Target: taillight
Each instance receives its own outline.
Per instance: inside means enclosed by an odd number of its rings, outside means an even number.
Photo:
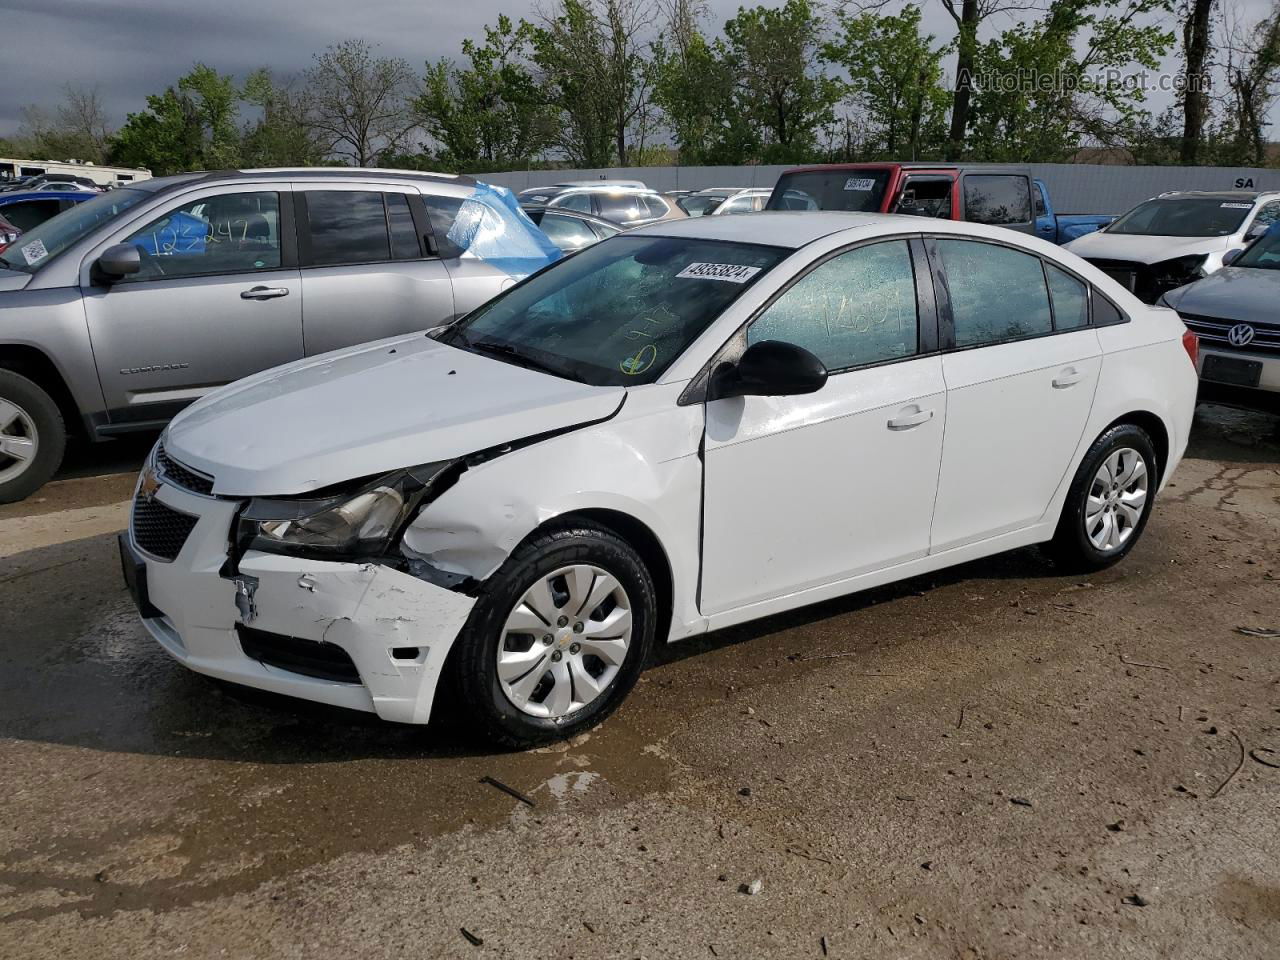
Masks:
[[[1182,344],[1195,368],[1198,363],[1198,337],[1195,333],[1188,329],[1184,333],[1182,337]]]

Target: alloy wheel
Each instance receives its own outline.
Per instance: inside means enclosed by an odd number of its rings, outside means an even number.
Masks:
[[[36,457],[38,446],[38,435],[33,418],[21,407],[12,401],[0,397],[0,483],[12,481],[27,470]]]
[[[507,617],[498,646],[496,667],[499,683],[509,702],[522,712],[538,718],[559,719],[594,702],[608,690],[626,658],[632,635],[632,614],[628,595],[618,579],[602,568],[587,564],[574,564],[542,576],[528,588]]]
[[[1137,450],[1125,447],[1110,453],[1099,467],[1090,486],[1084,512],[1085,532],[1094,547],[1103,552],[1113,551],[1124,545],[1132,535],[1141,519],[1148,495],[1149,477],[1146,461]]]

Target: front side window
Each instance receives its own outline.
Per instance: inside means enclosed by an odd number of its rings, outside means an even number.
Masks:
[[[370,191],[317,191],[305,192],[310,238],[310,262],[315,265],[331,265],[376,262],[390,259],[389,233],[382,193]]]
[[[1261,207],[1256,216],[1254,222],[1255,225],[1265,225],[1269,226],[1280,220],[1280,201],[1271,201]]]
[[[1254,204],[1250,202],[1207,197],[1183,196],[1149,200],[1128,211],[1104,229],[1107,234],[1194,237],[1229,236],[1238,230]]]
[[[958,347],[974,346],[1052,332],[1052,321],[1044,274],[1039,257],[994,244],[961,240],[939,239],[936,244],[947,278],[953,317],[955,342]]]
[[[590,194],[578,192],[580,193],[571,193],[556,201],[556,205],[571,210],[587,213],[592,213],[592,202]]]
[[[1272,227],[1266,233],[1251,244],[1242,255],[1232,262],[1231,267],[1237,267],[1273,269],[1280,269],[1280,227]]]
[[[692,239],[620,235],[560,262],[486,304],[440,334],[443,341],[468,350],[595,385],[637,385],[654,382],[727,307],[791,251],[768,246]]]
[[[918,334],[917,300],[910,252],[907,241],[888,241],[854,249],[822,264],[801,278],[752,323],[747,332],[748,344],[768,340],[786,341],[808,349],[832,371],[909,356],[917,352]]]
[[[1074,329],[1088,325],[1089,309],[1087,288],[1084,283],[1062,270],[1046,262],[1045,266],[1053,308],[1054,327],[1058,330]]]
[[[30,272],[40,268],[100,226],[118,217],[126,211],[149,196],[147,192],[134,189],[122,188],[102,194],[62,212],[31,230],[25,230],[20,242],[0,252],[0,268]],[[8,219],[8,207],[1,208]]]
[[[1031,221],[1031,199],[1027,177],[1004,175],[967,175],[964,180],[965,220],[972,222],[990,224],[1025,223]]]
[[[125,242],[136,244],[142,254],[142,271],[128,280],[183,277],[276,269],[281,266],[279,196],[275,191],[220,194],[200,197],[166,213],[130,235]]]
[[[934,218],[951,219],[951,190],[952,184],[949,179],[935,178],[914,178],[907,181],[903,188],[896,212],[901,214]]]

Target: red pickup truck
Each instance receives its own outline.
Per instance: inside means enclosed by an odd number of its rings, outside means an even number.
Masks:
[[[1029,169],[938,164],[890,163],[821,164],[783,171],[764,209],[771,210],[826,210],[892,213],[993,224],[1032,234],[1036,228],[1032,201],[1033,179]]]

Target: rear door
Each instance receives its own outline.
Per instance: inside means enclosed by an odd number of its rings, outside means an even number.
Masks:
[[[438,326],[454,318],[454,298],[450,276],[439,256],[431,253],[425,236],[430,230],[418,191],[410,185],[340,182],[294,184],[303,298],[304,353],[309,356],[351,345]]]
[[[939,552],[1033,525],[1040,520],[1064,477],[1088,419],[1101,366],[1101,349],[1094,329],[1088,325],[1088,287],[1081,280],[1028,252],[995,242],[939,237],[930,242],[931,260],[940,273],[938,289],[940,333],[945,349],[942,362],[947,391],[947,418],[938,492],[931,537],[931,552]]]
[[[967,221],[1000,226],[1026,233],[1034,233],[1031,177],[1021,173],[964,173],[962,179],[963,219]]]
[[[289,195],[287,185],[254,184],[220,186],[176,199],[140,228],[128,229],[104,239],[82,268],[83,303],[101,384],[113,424],[165,420],[209,390],[261,370],[302,358],[301,295]],[[105,247],[118,242],[134,243],[143,257],[140,273],[109,285],[96,281],[89,264]]]

